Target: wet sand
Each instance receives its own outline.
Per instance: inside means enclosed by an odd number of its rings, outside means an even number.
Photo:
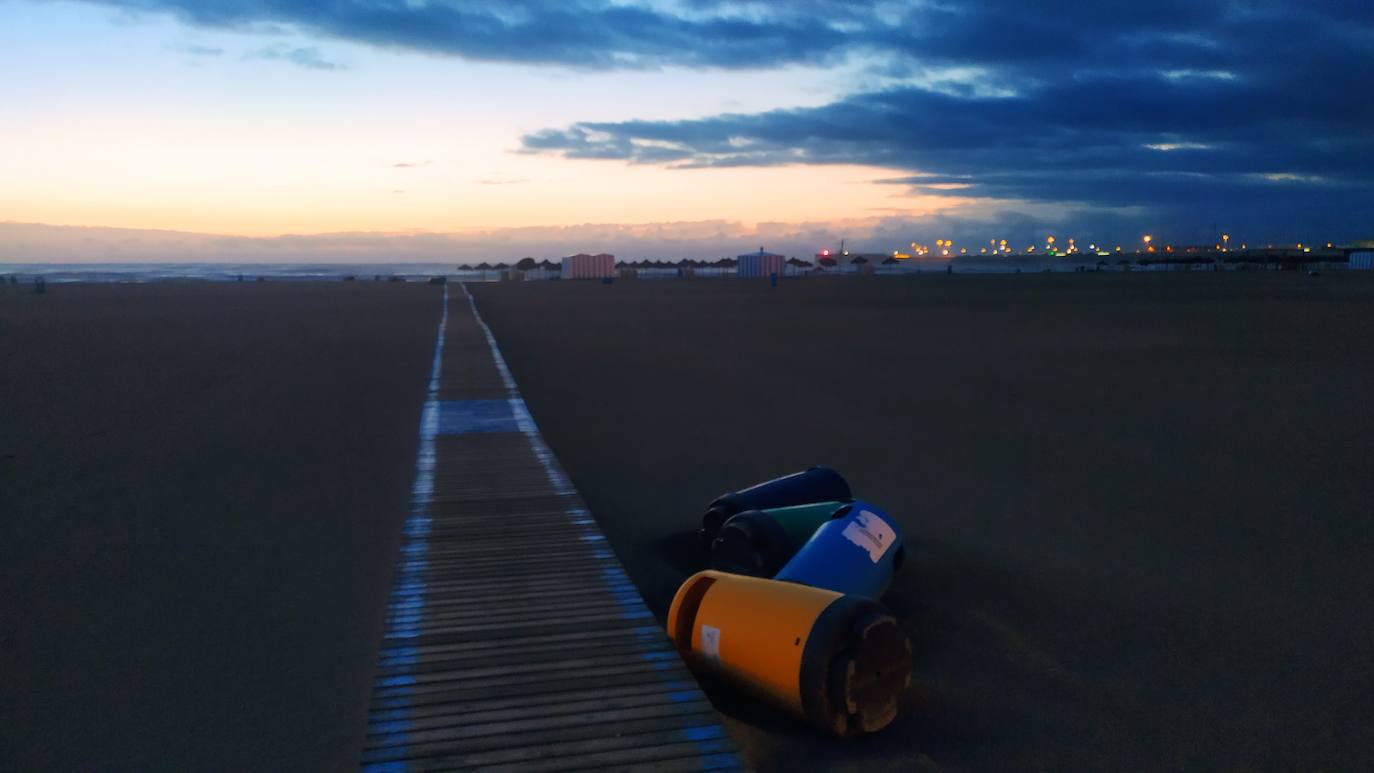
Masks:
[[[1374,408],[1374,276],[1286,274],[1088,275],[792,280],[773,290],[763,282],[510,283],[476,286],[475,294],[538,424],[656,613],[662,616],[677,585],[702,562],[690,536],[707,501],[728,489],[816,463],[834,464],[857,490],[898,517],[911,547],[908,566],[884,600],[903,620],[917,650],[917,675],[895,726],[855,742],[832,742],[722,692],[715,695],[754,762],[767,771],[817,766],[847,769],[1367,769],[1374,764],[1374,522]]]
[[[259,284],[50,285],[45,296],[25,286],[0,286],[0,768],[11,770],[343,770],[357,764],[382,615],[413,475],[420,407],[424,398],[439,311],[438,288],[418,285],[269,283]]]

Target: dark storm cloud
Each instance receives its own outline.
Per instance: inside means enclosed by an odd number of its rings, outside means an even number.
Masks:
[[[1295,229],[1321,228],[1352,236],[1374,226],[1374,101],[1364,96],[1374,90],[1374,13],[1368,3],[1082,3],[1062,1],[1030,4],[964,2],[914,12],[909,29],[891,30],[882,38],[890,50],[921,66],[965,67],[976,76],[958,90],[912,79],[885,90],[856,94],[826,106],[680,121],[586,122],[532,133],[522,140],[525,151],[688,167],[858,163],[913,171],[899,182],[923,193],[1144,208],[1149,216],[1181,221],[1205,219],[1252,223],[1286,221]],[[965,185],[956,191],[930,186]]]
[[[90,0],[127,10],[168,13],[193,24],[217,28],[250,29],[287,25],[301,31],[363,43],[481,60],[545,64],[594,69],[651,67],[670,64],[726,68],[770,66],[831,56],[856,41],[855,32],[868,16],[862,3],[822,2],[787,4],[776,9],[767,3],[743,12],[735,3],[684,2],[667,11],[667,4],[634,4],[596,0],[507,0],[492,2],[376,0],[338,0],[322,2],[293,2],[282,0]]]

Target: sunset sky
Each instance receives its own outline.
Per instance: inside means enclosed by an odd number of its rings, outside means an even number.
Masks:
[[[1047,232],[1129,243],[1150,231],[1177,242],[1211,242],[1223,230],[1254,241],[1350,240],[1374,234],[1374,4],[1333,0],[1273,2],[896,2],[726,3],[680,1],[451,3],[425,0],[37,2],[0,2],[0,260],[97,259],[119,238],[116,229],[138,229],[149,259],[170,259],[168,231],[247,238],[178,241],[186,257],[332,259],[344,243],[354,258],[437,258],[445,249],[547,257],[587,249],[650,257],[717,256],[760,246],[805,255],[846,238],[856,248],[885,251],[913,240],[1041,240]],[[294,238],[286,252],[270,246],[283,235]],[[101,228],[70,233],[34,225]]]

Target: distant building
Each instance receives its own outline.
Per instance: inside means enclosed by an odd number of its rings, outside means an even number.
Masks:
[[[772,274],[783,275],[785,256],[767,252],[762,248],[757,252],[737,256],[738,267],[737,271],[738,277],[766,277]]]
[[[911,256],[904,254],[870,253],[852,253],[846,252],[841,260],[841,264],[847,264],[854,267],[870,264],[878,265],[883,263],[889,258],[896,258],[903,261]]]
[[[597,279],[614,277],[616,272],[615,259],[613,255],[604,253],[595,255],[585,254],[579,254],[563,258],[561,268],[561,279]]]

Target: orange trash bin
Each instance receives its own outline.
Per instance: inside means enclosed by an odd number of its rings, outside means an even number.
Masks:
[[[679,588],[668,613],[668,634],[690,667],[704,675],[712,675],[744,688],[835,736],[850,736],[882,730],[895,718],[901,695],[911,682],[911,644],[894,617],[877,601],[798,584],[707,570],[693,575]]]

